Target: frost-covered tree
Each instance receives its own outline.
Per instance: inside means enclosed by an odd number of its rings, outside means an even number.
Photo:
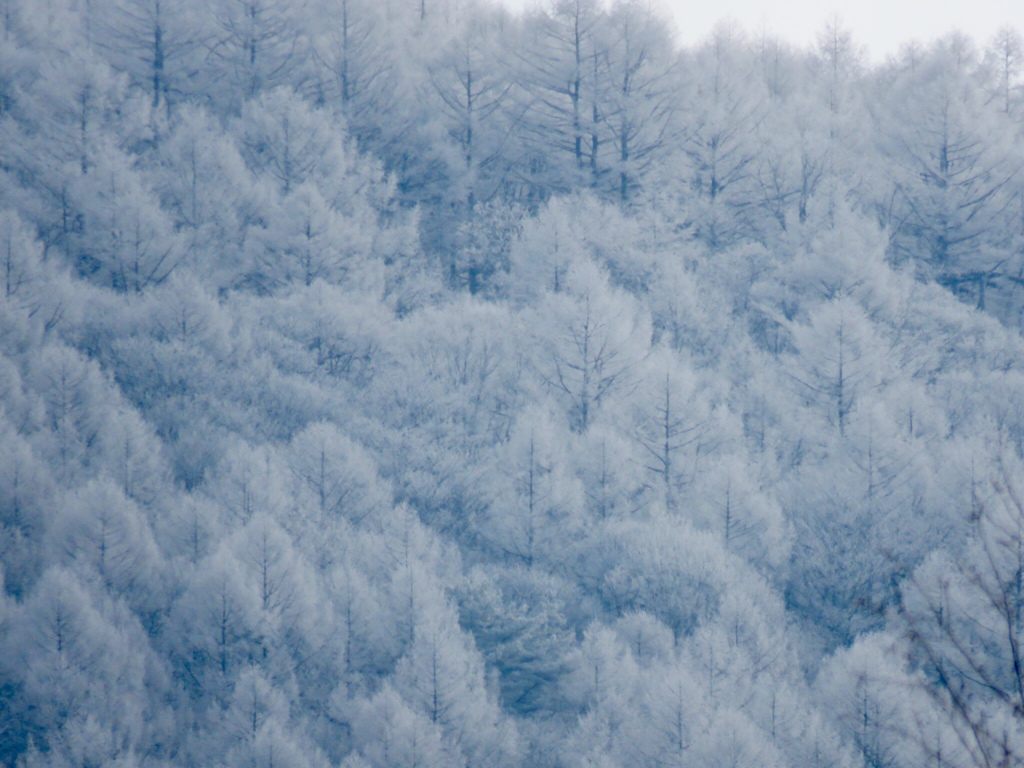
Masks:
[[[625,204],[631,201],[650,168],[668,159],[680,133],[677,116],[681,94],[678,60],[671,43],[668,22],[657,14],[651,5],[642,1],[624,0],[612,6],[608,18],[608,35],[611,40],[608,56],[608,104],[601,113],[595,108],[595,117],[605,123],[610,147],[607,163],[612,179],[604,185],[613,189],[619,202]]]
[[[700,239],[713,249],[732,244],[752,234],[753,208],[758,202],[754,189],[755,161],[760,150],[759,127],[765,116],[765,96],[760,80],[754,76],[753,61],[743,46],[739,31],[733,26],[720,24],[709,39],[695,52],[692,64],[697,74],[695,86],[691,91],[682,131],[684,137],[682,162],[687,170],[682,180],[686,187],[672,197],[688,197],[689,222]]]
[[[185,5],[179,0],[118,0],[107,4],[99,4],[95,35],[97,50],[120,70],[129,73],[134,85],[147,94],[157,117],[165,117],[172,102],[181,100],[192,90],[192,82],[200,66],[201,32],[190,18]]]
[[[632,390],[637,375],[636,367],[647,351],[647,341],[650,337],[646,320],[628,296],[611,288],[596,264],[581,263],[567,277],[567,293],[547,293],[542,311],[544,317],[542,329],[535,342],[534,365],[541,382],[564,405],[570,426],[575,432],[585,433],[596,417],[602,403]]]
[[[940,40],[917,65],[900,73],[889,95],[884,151],[891,162],[892,205],[884,201],[883,220],[893,232],[893,255],[895,262],[911,261],[958,291],[973,286],[977,306],[985,308],[985,289],[1007,263],[1011,230],[1004,218],[1011,214],[1014,188],[1022,165],[1014,150],[1008,123],[984,105],[983,95],[974,83],[975,55],[968,41],[956,36]]]
[[[1004,467],[1002,475],[980,494],[979,505],[972,517],[975,526],[962,554],[954,560],[948,552],[936,552],[904,583],[896,626],[901,628],[925,677],[914,687],[928,696],[928,703],[938,711],[942,728],[955,737],[955,745],[966,765],[988,765],[1018,761],[1024,749],[1024,729],[1021,717],[1021,674],[1019,661],[1021,637],[1021,535],[1024,528],[1024,506],[1009,469]],[[917,748],[928,751],[936,748],[923,737]]]

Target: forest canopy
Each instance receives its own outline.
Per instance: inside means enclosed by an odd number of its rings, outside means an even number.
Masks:
[[[466,768],[624,766],[1013,766],[1024,762],[1024,41],[1011,27],[985,42],[954,34],[872,66],[841,22],[829,22],[806,50],[723,23],[699,46],[678,47],[669,22],[644,0],[552,0],[520,15],[476,0],[0,0],[0,764],[11,766],[302,766]]]

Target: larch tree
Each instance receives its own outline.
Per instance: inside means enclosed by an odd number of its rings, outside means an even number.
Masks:
[[[257,617],[259,608],[254,595],[243,588],[240,564],[221,547],[202,561],[183,585],[183,593],[172,606],[168,623],[168,634],[171,656],[176,667],[180,669],[186,691],[198,700],[224,703],[228,701],[232,683],[245,665],[256,658],[254,651],[257,639]]]
[[[139,294],[165,281],[174,271],[184,256],[184,244],[141,175],[131,167],[131,159],[113,146],[104,146],[93,155],[91,171],[77,178],[71,186],[71,198],[78,215],[78,225],[69,239],[69,255],[79,273],[124,294]]]
[[[180,0],[116,0],[105,7],[101,6],[96,32],[97,46],[103,56],[120,70],[130,73],[134,85],[148,95],[153,110],[162,119],[169,114],[172,101],[185,98],[191,90],[191,81],[197,73],[200,63],[199,56],[203,42]]]
[[[572,540],[580,523],[582,495],[578,480],[571,476],[565,457],[565,435],[550,427],[550,415],[541,411],[528,411],[521,414],[507,442],[498,449],[498,462],[503,468],[493,501],[481,525],[483,537],[500,552],[522,562],[528,569],[537,566]]]
[[[305,38],[296,7],[259,0],[219,0],[206,11],[205,25],[207,56],[203,74],[210,80],[223,108],[236,113],[241,103],[275,87],[291,84],[304,57]]]
[[[354,747],[371,768],[385,768],[397,764],[415,765],[424,768],[463,768],[463,758],[444,744],[440,727],[423,714],[411,708],[389,684],[372,697],[361,702],[353,723]]]
[[[586,434],[579,437],[574,455],[575,473],[580,479],[586,498],[586,507],[593,521],[604,521],[638,513],[648,502],[648,491],[651,480],[646,464],[647,455],[641,455],[643,450],[629,433],[622,430],[620,425],[602,423],[593,425]]]
[[[23,310],[33,314],[38,307],[37,300],[43,268],[39,245],[19,216],[13,212],[5,211],[0,214],[0,298],[8,305],[12,304]]]
[[[449,606],[431,606],[417,621],[414,641],[398,664],[394,684],[408,703],[427,715],[431,722],[441,728],[444,739],[475,765],[500,766],[515,755],[515,739],[511,724],[507,723],[486,689],[482,660],[471,639],[460,627]]]
[[[381,9],[370,5],[363,0],[323,0],[311,6],[311,11],[336,19],[336,24],[316,25],[311,31],[310,45],[314,60],[314,77],[307,87],[312,90],[315,102],[333,106],[358,133],[363,129],[369,130],[377,98],[387,98],[382,94],[375,94],[376,87],[388,81],[395,63],[387,51],[385,35],[387,25]]]
[[[430,67],[430,81],[444,114],[449,135],[460,151],[462,167],[452,181],[453,189],[462,191],[459,201],[469,214],[478,202],[486,202],[499,192],[503,179],[500,156],[509,132],[515,128],[506,118],[506,102],[513,85],[501,57],[510,55],[502,50],[504,39],[496,22],[487,11],[481,9],[469,14]]]
[[[607,44],[604,32],[605,14],[593,0],[561,0],[527,20],[528,51],[525,55],[521,83],[528,97],[528,110],[524,116],[523,129],[527,143],[539,157],[548,157],[553,147],[558,153],[549,160],[553,165],[549,172],[530,173],[530,179],[546,196],[552,192],[573,190],[583,186],[592,186],[602,169],[600,163],[602,124],[607,93]]]
[[[739,31],[733,26],[723,24],[716,27],[710,39],[694,52],[689,63],[695,71],[695,81],[684,112],[682,159],[686,168],[684,183],[688,184],[688,221],[700,240],[713,250],[733,244],[750,234],[752,207],[758,202],[754,185],[757,154],[760,149],[760,127],[765,118],[766,100],[763,84],[754,75],[754,63],[743,46]]]
[[[95,366],[70,349],[58,346],[48,346],[42,350],[31,376],[45,403],[49,438],[40,446],[54,467],[57,481],[70,485],[86,469],[104,415],[100,404],[104,398],[106,383]]]
[[[18,426],[7,417],[1,417],[4,436],[0,441],[0,514],[0,559],[3,563],[3,587],[11,597],[23,597],[30,585],[39,577],[44,561],[41,555],[41,542],[49,516],[44,510],[54,502],[54,478],[24,436],[20,435]]]
[[[658,666],[644,686],[649,692],[639,725],[642,730],[643,737],[637,739],[635,749],[640,757],[656,764],[681,765],[690,757],[695,736],[694,730],[699,727],[699,715],[693,709],[702,699],[702,693],[684,664],[671,662]]]
[[[1024,42],[1019,31],[1007,25],[1000,28],[986,46],[982,66],[988,78],[988,87],[991,94],[990,98],[1007,117],[1013,117],[1019,113],[1022,90],[1024,86],[1021,81],[1021,76],[1024,71]]]
[[[632,390],[635,385],[636,367],[648,350],[649,322],[638,310],[629,296],[610,287],[600,269],[592,263],[577,264],[567,277],[569,293],[547,294],[541,310],[542,324],[532,355],[536,372],[541,382],[565,406],[571,430],[584,433],[596,418],[602,402]]]
[[[336,126],[324,112],[311,107],[297,94],[289,88],[282,87],[269,91],[246,103],[238,127],[240,148],[250,170],[258,176],[266,178],[280,194],[286,196],[307,181],[321,182],[343,167],[345,150]]]
[[[81,490],[67,496],[58,515],[47,533],[47,544],[51,552],[50,561],[61,562],[85,582],[95,582],[98,587],[119,595],[134,609],[144,616],[162,605],[161,585],[163,565],[150,529],[136,506],[119,492],[118,488],[109,482],[93,481]]]
[[[592,118],[605,124],[612,147],[608,163],[615,179],[610,185],[620,204],[625,205],[631,201],[647,172],[653,165],[666,161],[679,139],[679,122],[675,111],[680,108],[681,90],[679,60],[673,48],[666,22],[645,0],[624,0],[612,6],[608,16],[608,33],[612,41],[608,57],[608,104],[602,115],[595,106]]]
[[[840,296],[816,308],[806,324],[793,324],[792,330],[799,355],[797,365],[789,374],[797,390],[808,402],[817,405],[824,413],[827,420],[842,436],[860,395],[866,390],[880,386],[885,377],[883,366],[886,350],[873,325],[860,306],[853,300]]]
[[[286,455],[289,470],[297,486],[293,496],[304,500],[311,499],[318,514],[310,534],[320,525],[328,525],[331,518],[343,517],[358,525],[390,504],[390,493],[386,484],[378,476],[376,465],[368,452],[331,423],[319,422],[310,425],[293,438]]]
[[[675,360],[670,352],[652,355],[639,391],[634,427],[634,438],[644,451],[644,467],[651,475],[654,486],[658,487],[657,495],[667,511],[673,512],[679,509],[678,497],[682,487],[695,480],[696,461],[711,428],[707,404],[701,401],[693,372]]]
[[[925,676],[915,687],[927,693],[967,766],[991,766],[1018,763],[1024,754],[1024,670],[1021,645],[1024,610],[1021,575],[1024,569],[1024,508],[1015,477],[1016,462],[1005,466],[980,495],[979,506],[972,516],[974,524],[971,538],[960,555],[937,551],[902,584],[899,612],[895,620]]]
[[[151,730],[146,727],[147,718],[160,719],[162,705],[152,700],[146,691],[147,685],[159,685],[160,674],[141,628],[124,608],[89,591],[70,571],[57,567],[49,569],[20,608],[19,622],[4,634],[4,676],[21,690],[17,701],[23,708],[16,716],[24,720],[26,736],[34,733],[39,739],[38,744],[52,756],[78,762],[111,762],[132,752],[149,749],[148,740],[170,737],[155,721]]]
[[[219,287],[227,287],[240,278],[242,270],[242,250],[248,229],[257,222],[265,193],[246,166],[236,142],[222,131],[214,118],[205,110],[190,104],[177,108],[168,134],[158,147],[151,176],[163,207],[187,244],[182,264]]]
[[[891,184],[894,191],[893,204],[884,209],[883,221],[893,234],[891,253],[895,263],[910,263],[961,294],[973,287],[976,306],[985,309],[987,287],[997,286],[1010,257],[1007,217],[1012,211],[1013,192],[1021,173],[1021,162],[1011,147],[1009,124],[986,106],[974,84],[975,56],[967,40],[954,36],[937,42],[915,69],[904,71],[889,92],[891,123],[886,132],[885,154],[891,161]]]

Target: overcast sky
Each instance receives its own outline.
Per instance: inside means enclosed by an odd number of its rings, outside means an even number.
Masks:
[[[984,46],[1000,26],[1008,22],[1024,33],[1024,0],[825,0],[695,0],[660,0],[664,5],[673,10],[681,40],[688,45],[706,36],[720,17],[731,16],[750,32],[765,28],[800,46],[813,42],[816,33],[833,13],[838,13],[857,41],[868,47],[871,60],[880,61],[897,52],[901,43],[914,39],[926,42],[958,28]]]
[[[838,14],[860,44],[866,46],[872,61],[881,63],[889,55],[897,53],[901,43],[914,39],[925,42],[957,29],[967,33],[983,47],[1001,25],[1008,23],[1024,34],[1024,0],[666,0],[665,0],[653,0],[657,4],[669,9],[674,16],[681,41],[688,45],[705,38],[717,22],[724,17],[735,18],[749,33],[766,29],[797,45],[803,46],[812,42],[817,32],[833,14]],[[545,0],[503,0],[519,10]]]

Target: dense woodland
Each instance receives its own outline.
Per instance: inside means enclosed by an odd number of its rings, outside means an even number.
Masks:
[[[470,0],[0,0],[0,763],[9,766],[250,766],[375,768],[954,767],[1024,766],[1024,43],[1010,28],[988,42],[950,36],[873,67],[840,22],[829,23],[806,51],[725,23],[696,48],[679,49],[668,21],[642,0],[556,0],[520,15]]]

